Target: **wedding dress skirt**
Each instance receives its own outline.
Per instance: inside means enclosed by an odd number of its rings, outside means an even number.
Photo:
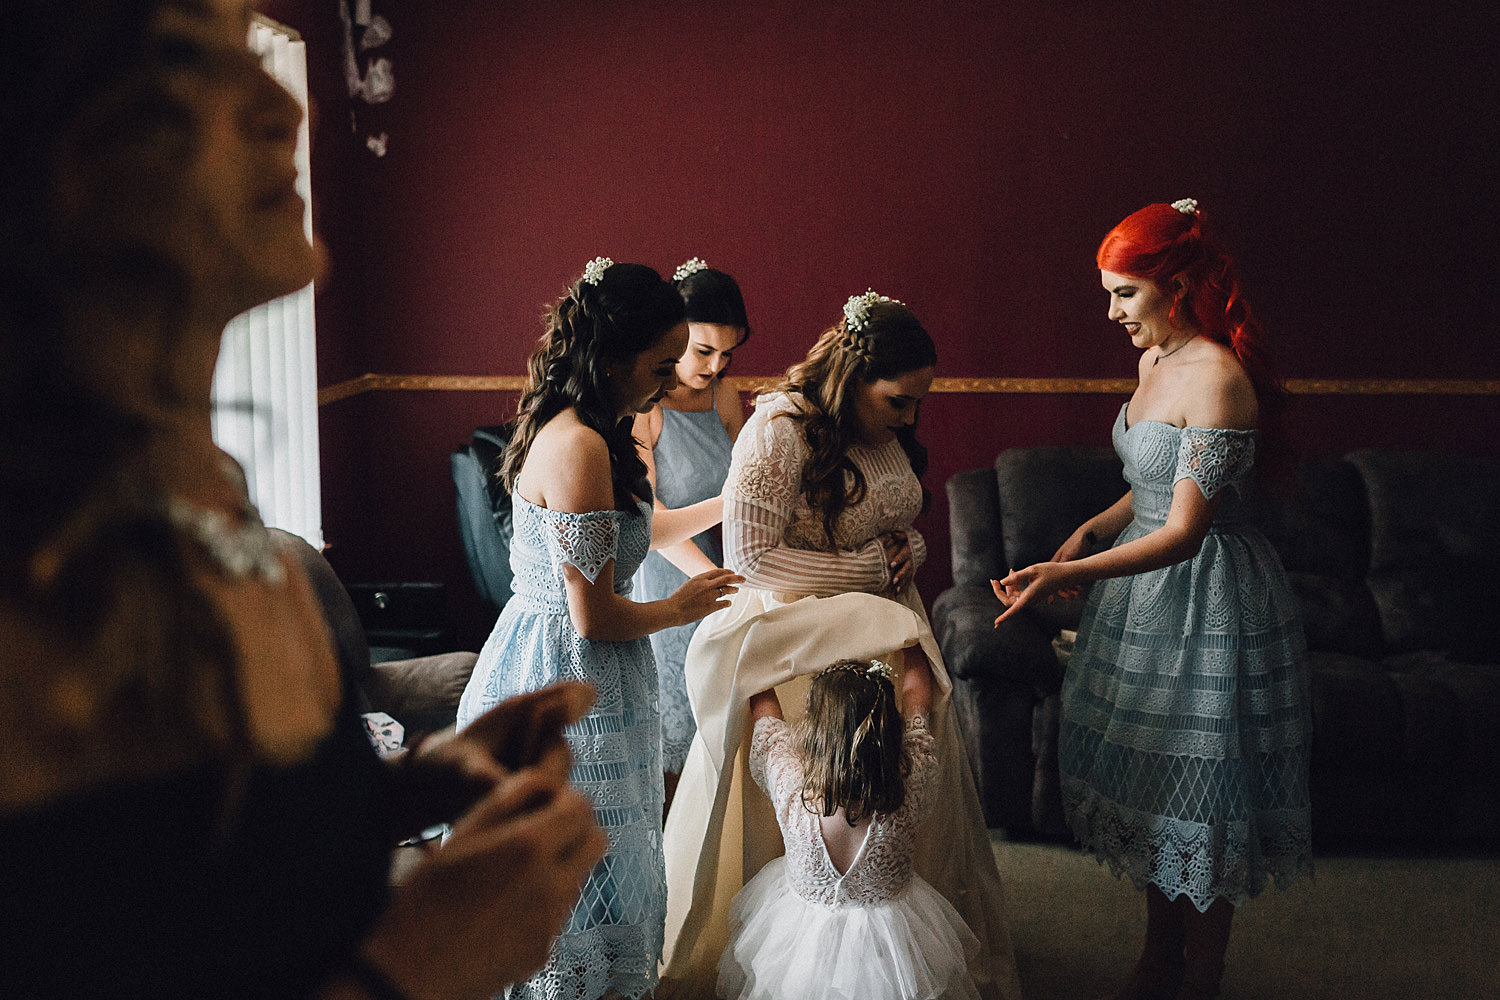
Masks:
[[[952,905],[980,943],[969,970],[984,1000],[1020,1000],[1020,988],[1004,913],[1003,888],[948,694],[952,687],[925,613],[912,587],[903,603],[861,592],[818,598],[743,587],[730,606],[705,619],[693,637],[686,663],[687,690],[700,728],[690,750],[665,828],[668,908],[660,998],[707,998],[715,995],[719,962],[728,941],[730,905],[741,888],[783,851],[780,832],[771,803],[751,779],[748,768],[748,697],[775,686],[788,722],[802,715],[808,676],[842,658],[881,658],[901,671],[904,649],[919,645],[931,664],[935,682],[931,724],[940,767],[934,783],[934,805],[917,838],[913,869]]]

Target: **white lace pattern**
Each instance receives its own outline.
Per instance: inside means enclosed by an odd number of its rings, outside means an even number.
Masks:
[[[906,531],[916,567],[926,559],[925,541],[911,523],[921,509],[922,489],[898,441],[874,447],[853,447],[848,456],[866,477],[866,496],[846,508],[835,521],[831,549],[820,512],[813,510],[801,490],[802,472],[810,451],[799,424],[783,415],[796,411],[800,397],[784,394],[761,397],[737,440],[725,489],[725,565],[746,576],[747,585],[768,590],[827,596],[853,591],[880,592],[890,585],[889,571],[878,535],[894,530]]]
[[[911,763],[904,804],[894,814],[874,816],[866,832],[865,840],[849,870],[841,875],[831,862],[822,838],[818,816],[804,806],[801,796],[802,764],[785,722],[770,716],[755,723],[749,757],[751,776],[772,800],[784,840],[788,880],[797,893],[810,901],[833,906],[878,904],[897,896],[912,880],[912,856],[915,833],[929,806],[926,785],[937,766],[932,737],[923,718],[915,716],[908,721],[904,741]]]

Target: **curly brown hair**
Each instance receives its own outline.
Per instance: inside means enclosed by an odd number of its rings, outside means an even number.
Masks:
[[[802,803],[810,811],[827,817],[842,808],[851,827],[864,817],[895,812],[905,802],[905,778],[911,766],[903,741],[903,719],[896,706],[893,682],[882,673],[872,672],[870,661],[849,659],[838,661],[814,676],[808,692],[805,715],[792,729],[803,763]]]
[[[606,375],[609,365],[633,360],[685,319],[685,306],[676,289],[648,265],[617,263],[608,266],[595,284],[580,278],[544,317],[546,331],[528,361],[528,383],[521,396],[514,431],[498,471],[507,492],[511,491],[538,432],[556,415],[571,406],[582,422],[602,436],[609,447],[615,503],[620,510],[637,513],[635,501],[652,499],[645,464],[639,457],[630,419],[621,420],[609,403]]]
[[[896,301],[880,301],[868,307],[865,321],[857,331],[849,329],[847,317],[823,332],[803,360],[792,366],[780,382],[767,391],[799,394],[803,402],[797,411],[782,415],[800,423],[811,453],[802,471],[801,490],[813,508],[820,511],[829,545],[833,546],[833,527],[839,515],[849,506],[863,500],[867,486],[862,472],[847,456],[857,436],[851,388],[857,378],[867,385],[937,364],[937,353],[932,339],[908,307]],[[927,450],[916,438],[916,422],[895,433],[915,473],[920,479],[929,464]],[[932,497],[924,485],[922,510],[926,511]]]

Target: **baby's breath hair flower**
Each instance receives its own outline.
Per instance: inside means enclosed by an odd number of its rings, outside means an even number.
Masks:
[[[710,266],[702,259],[695,256],[686,261],[675,270],[672,280],[677,283]]]
[[[602,279],[606,270],[614,263],[611,258],[604,256],[597,256],[585,266],[581,279],[583,282],[592,285],[598,285]]]
[[[904,306],[902,302],[874,292],[871,288],[866,293],[849,297],[843,308],[847,329],[852,332],[856,332],[864,328],[868,320],[870,308],[877,303],[893,303]]]
[[[894,671],[890,665],[878,659],[871,658],[866,673],[874,676],[886,678],[888,680],[894,680]]]
[[[1172,208],[1184,214],[1190,215],[1194,215],[1198,214],[1198,203],[1196,199],[1190,198],[1184,198],[1170,204]]]

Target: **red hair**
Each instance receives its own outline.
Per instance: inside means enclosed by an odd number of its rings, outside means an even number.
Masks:
[[[1150,282],[1173,301],[1168,318],[1175,323],[1185,308],[1198,333],[1231,349],[1248,375],[1261,404],[1263,427],[1273,439],[1284,437],[1280,424],[1286,394],[1285,385],[1269,353],[1263,329],[1246,301],[1232,256],[1206,231],[1202,211],[1183,212],[1166,203],[1148,205],[1125,218],[1104,237],[1095,256],[1099,269]]]

